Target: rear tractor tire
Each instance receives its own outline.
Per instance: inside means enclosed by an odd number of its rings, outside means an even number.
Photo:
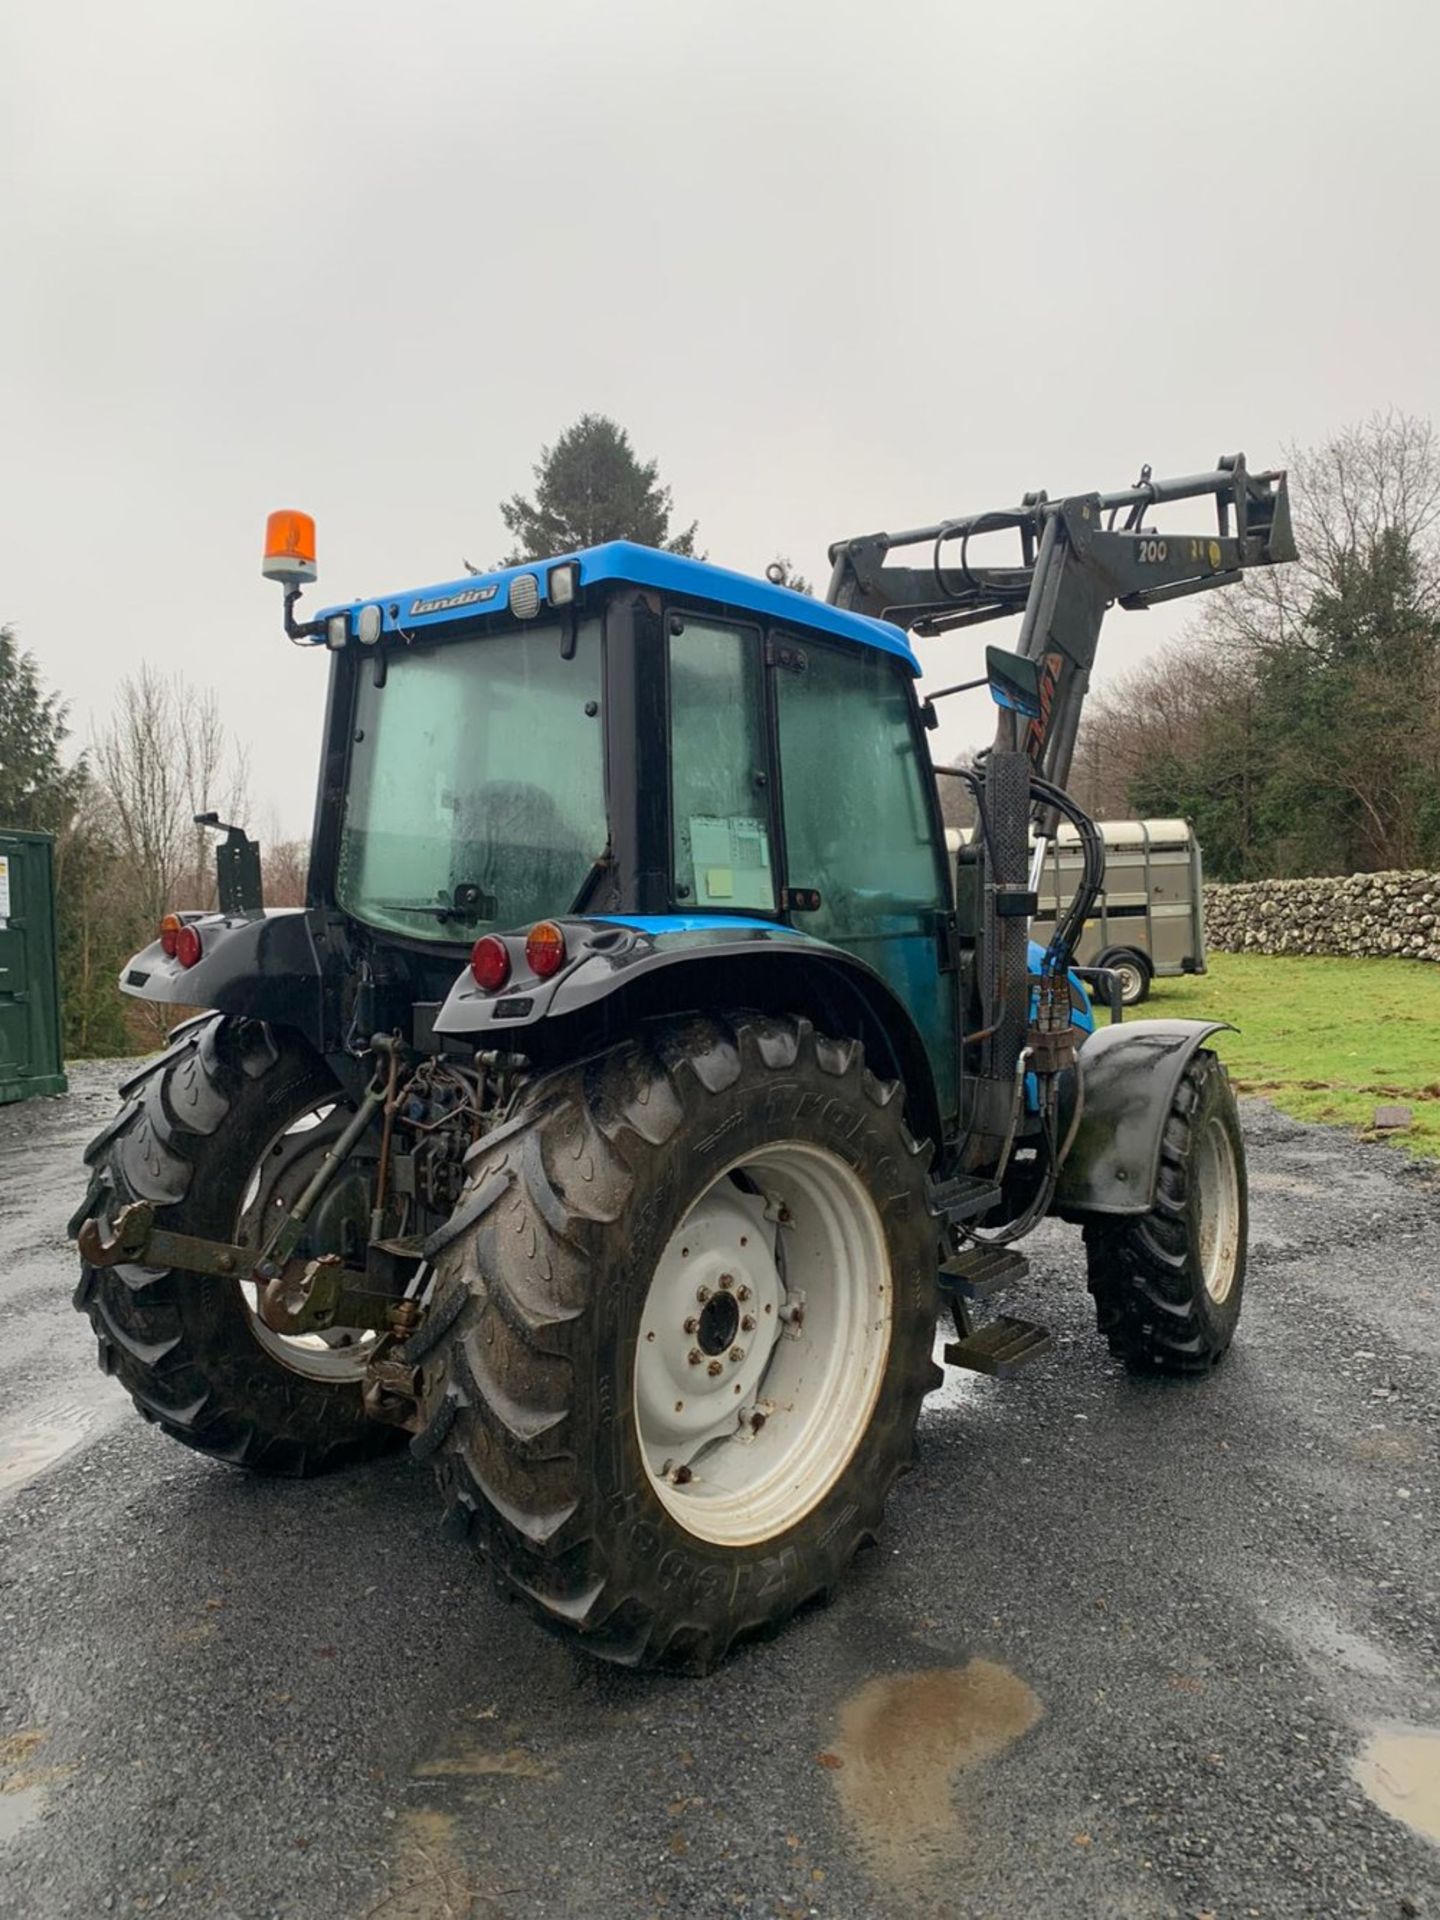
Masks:
[[[1206,1373],[1228,1351],[1240,1316],[1245,1279],[1248,1213],[1244,1146],[1236,1102],[1224,1068],[1214,1053],[1203,1049],[1194,1056],[1179,1085],[1164,1125],[1156,1196],[1152,1210],[1143,1216],[1101,1217],[1084,1228],[1090,1289],[1095,1301],[1098,1325],[1114,1355],[1136,1369],[1177,1373]]]
[[[921,1400],[940,1377],[930,1358],[937,1303],[937,1229],[926,1203],[927,1156],[905,1129],[900,1088],[868,1072],[858,1041],[822,1037],[803,1017],[696,1016],[645,1029],[604,1054],[533,1083],[508,1121],[477,1151],[456,1217],[468,1226],[439,1258],[433,1310],[406,1352],[423,1368],[423,1424],[413,1450],[433,1459],[453,1529],[481,1549],[503,1591],[599,1656],[628,1665],[709,1670],[736,1640],[778,1625],[811,1599],[828,1597],[856,1550],[873,1536],[894,1480],[909,1464]]]
[[[305,1476],[380,1454],[403,1436],[365,1415],[361,1399],[367,1335],[281,1336],[259,1321],[254,1283],[131,1264],[97,1269],[84,1263],[75,1301],[96,1330],[101,1368],[119,1379],[146,1418],[196,1451],[264,1472]],[[294,1200],[353,1111],[324,1063],[295,1037],[259,1022],[214,1015],[178,1028],[167,1051],[121,1086],[122,1110],[86,1149],[91,1188],[69,1231],[93,1216],[108,1235],[121,1208],[138,1199],[153,1204],[157,1228],[260,1247],[266,1215]],[[313,1216],[303,1253],[344,1252],[355,1258],[363,1247],[367,1198],[363,1175],[342,1172]]]

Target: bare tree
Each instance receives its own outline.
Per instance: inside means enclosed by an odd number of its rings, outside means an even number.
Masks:
[[[297,907],[306,905],[310,844],[304,840],[278,840],[267,836],[262,845],[261,855],[263,892],[267,907]]]
[[[1253,570],[1211,602],[1182,640],[1091,701],[1077,747],[1071,786],[1093,812],[1129,811],[1143,805],[1192,812],[1231,877],[1424,865],[1440,851],[1440,443],[1430,422],[1391,411],[1344,429],[1318,447],[1288,453],[1299,560],[1290,566]]]
[[[1250,662],[1284,647],[1306,648],[1315,645],[1310,616],[1317,596],[1339,592],[1357,557],[1368,558],[1384,540],[1399,537],[1415,560],[1418,603],[1433,616],[1440,615],[1440,444],[1433,422],[1391,409],[1347,427],[1317,447],[1285,449],[1298,559],[1285,567],[1248,569],[1234,586],[1209,598],[1190,634],[1215,650]]]
[[[1229,691],[1235,675],[1226,659],[1214,657],[1193,634],[1171,644],[1131,673],[1095,693],[1089,700],[1070,775],[1071,792],[1097,817],[1123,817],[1130,811],[1129,788],[1139,770],[1161,759],[1181,760],[1193,754],[1217,702]]]
[[[124,875],[125,889],[139,919],[151,927],[172,907],[205,907],[214,903],[215,885],[209,835],[193,823],[196,813],[212,809],[231,819],[245,811],[249,769],[243,751],[230,740],[213,693],[197,689],[180,676],[164,677],[147,667],[122,683],[117,710],[92,743],[95,778],[109,815],[110,832]]]

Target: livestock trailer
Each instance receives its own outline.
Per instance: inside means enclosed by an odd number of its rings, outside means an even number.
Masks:
[[[1177,818],[1097,822],[1105,845],[1105,882],[1075,950],[1077,966],[1111,968],[1119,977],[1122,1002],[1130,1007],[1147,998],[1152,978],[1205,973],[1201,850],[1189,822]],[[1072,898],[1081,872],[1082,851],[1076,829],[1063,823],[1047,848],[1038,883],[1038,912],[1032,936],[1042,942],[1050,938],[1059,904]],[[953,851],[970,840],[972,829],[949,834]]]

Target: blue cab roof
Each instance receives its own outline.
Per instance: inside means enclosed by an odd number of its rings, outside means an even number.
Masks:
[[[487,616],[507,609],[509,583],[517,574],[533,573],[539,582],[542,605],[548,600],[549,569],[571,561],[579,566],[582,587],[611,581],[653,588],[663,593],[708,601],[768,620],[778,621],[899,657],[917,676],[921,668],[901,627],[839,608],[734,570],[627,541],[613,541],[590,549],[400,593],[324,608],[316,618],[323,620],[342,613],[351,617],[351,633],[363,605],[380,605],[383,633],[409,635],[462,621],[482,626]]]

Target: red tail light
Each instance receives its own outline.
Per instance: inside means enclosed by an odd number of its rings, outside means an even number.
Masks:
[[[177,953],[177,942],[182,923],[176,914],[167,914],[162,919],[159,926],[158,937],[162,950],[167,957],[175,958]]]
[[[470,960],[472,974],[478,986],[486,992],[494,992],[504,987],[510,976],[511,966],[510,954],[504,942],[494,935],[485,935],[474,944]]]
[[[525,953],[527,963],[534,974],[543,980],[552,977],[565,963],[567,956],[566,944],[562,930],[552,922],[542,921],[531,928],[526,940]]]
[[[186,923],[179,926],[175,936],[175,956],[182,968],[189,969],[199,962],[203,954],[203,947],[200,935],[193,925]]]

